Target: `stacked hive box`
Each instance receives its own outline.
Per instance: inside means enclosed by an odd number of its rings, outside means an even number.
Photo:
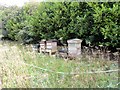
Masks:
[[[56,53],[57,51],[57,41],[55,40],[49,40],[51,41],[46,41],[46,52],[50,53],[48,54],[51,55],[52,53]]]
[[[40,53],[44,52],[45,54],[46,48],[46,40],[42,40],[40,43]]]

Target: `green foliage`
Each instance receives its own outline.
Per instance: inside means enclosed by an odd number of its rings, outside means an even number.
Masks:
[[[99,38],[100,36],[99,41],[100,42],[97,42],[107,46],[114,46],[112,47],[119,46],[120,44],[120,32],[118,20],[120,15],[119,16],[120,12],[119,7],[119,3],[113,3],[115,4],[109,3],[103,3],[101,4],[97,4],[95,5],[91,4],[93,8],[95,13],[93,14],[94,18],[93,16],[94,20],[94,26],[92,34],[97,35]]]
[[[119,10],[120,3],[118,2],[92,2],[87,3],[83,2],[43,2],[36,4],[37,3],[32,4],[32,3],[27,4],[23,7],[19,9],[16,13],[12,13],[12,16],[9,17],[9,20],[4,21],[5,23],[4,29],[6,29],[9,33],[8,32],[8,37],[14,40],[16,40],[24,42],[37,41],[43,39],[57,39],[62,38],[64,42],[65,41],[72,38],[79,38],[83,39],[88,43],[96,45],[102,44],[106,46],[119,47],[120,45],[120,31],[119,27],[120,9]]]

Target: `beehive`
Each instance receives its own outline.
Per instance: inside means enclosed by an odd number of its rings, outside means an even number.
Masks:
[[[81,44],[82,40],[80,39],[71,39],[67,41],[68,43],[68,56],[74,57],[78,57],[81,53]]]
[[[46,52],[50,53],[48,54],[51,55],[52,53],[56,53],[57,51],[57,41],[55,40],[49,40],[51,41],[46,41]]]
[[[40,45],[40,53],[45,52],[46,48],[46,40],[41,40]]]

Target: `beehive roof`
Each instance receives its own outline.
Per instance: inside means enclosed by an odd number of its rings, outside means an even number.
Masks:
[[[83,41],[80,39],[77,38],[73,39],[67,40],[68,43],[81,43]]]

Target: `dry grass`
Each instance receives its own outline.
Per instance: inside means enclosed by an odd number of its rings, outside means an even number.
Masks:
[[[2,82],[2,86],[0,86],[0,87],[9,88],[20,88],[25,87],[23,88],[32,87],[36,87],[47,88],[45,87],[54,88],[74,87],[87,88],[110,88],[108,87],[117,88],[119,85],[118,78],[120,78],[118,75],[118,72],[102,73],[85,74],[81,74],[79,73],[85,72],[89,72],[89,71],[93,72],[98,71],[104,71],[113,69],[118,69],[118,63],[114,61],[108,61],[96,59],[97,60],[88,60],[87,58],[83,58],[79,60],[73,61],[69,61],[67,62],[61,59],[57,59],[52,57],[47,56],[38,54],[39,53],[32,52],[22,46],[15,44],[10,44],[6,43],[8,44],[0,44],[0,82]],[[70,73],[78,73],[76,74],[68,74]],[[60,72],[64,72],[65,73],[60,73]],[[45,70],[43,69],[41,68],[45,68]]]

